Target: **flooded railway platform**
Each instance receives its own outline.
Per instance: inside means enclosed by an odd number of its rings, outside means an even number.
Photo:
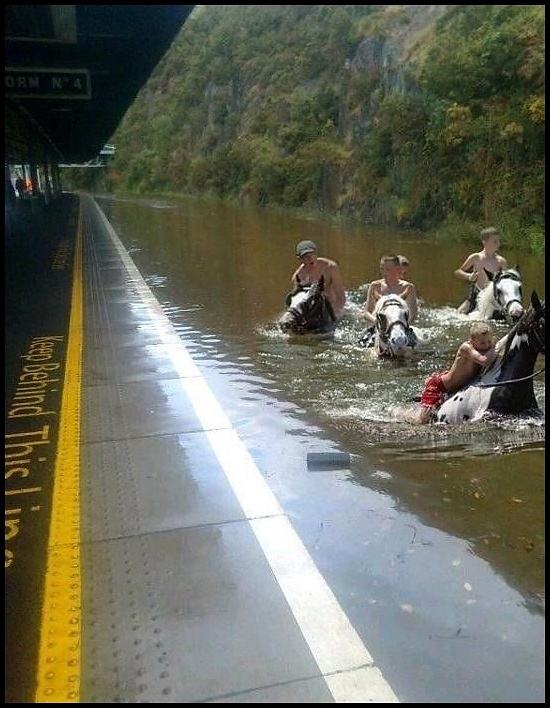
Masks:
[[[9,345],[6,447],[7,488],[6,492],[7,666],[7,699],[11,702],[252,702],[396,701],[394,694],[311,559],[287,517],[199,371],[100,210],[90,198],[66,197],[48,242],[41,233],[32,234],[42,250],[25,275],[12,263],[13,288],[18,277],[29,287],[33,303],[11,302],[8,325],[19,336]]]
[[[277,411],[260,402],[245,413],[242,400],[223,408],[218,402],[222,387],[200,367],[147,285],[95,199],[66,194],[43,224],[12,252],[8,268],[6,426],[6,678],[8,702],[542,702],[541,617],[525,609],[521,597],[469,550],[468,543],[420,522],[386,494],[351,484],[345,471],[306,472],[303,441],[278,429]],[[307,430],[318,450],[335,447],[319,428]],[[261,421],[247,433],[246,416]]]

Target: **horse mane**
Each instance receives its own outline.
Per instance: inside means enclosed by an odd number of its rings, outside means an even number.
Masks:
[[[494,303],[493,292],[493,281],[489,281],[489,282],[484,288],[479,291],[477,306],[477,311],[480,315],[484,315],[489,308],[491,304],[491,299]],[[486,315],[492,314],[494,304],[491,307],[491,312]]]
[[[377,315],[382,307],[385,305],[388,300],[398,300],[403,306],[403,308],[409,316],[409,308],[408,304],[404,299],[397,295],[391,294],[386,295],[382,295],[377,301],[373,313],[375,315]]]
[[[517,323],[515,324],[506,336],[503,357],[503,361],[505,361],[509,352],[513,340],[517,333],[519,335],[529,332],[529,328],[533,321],[535,314],[534,308],[531,305],[524,313]]]

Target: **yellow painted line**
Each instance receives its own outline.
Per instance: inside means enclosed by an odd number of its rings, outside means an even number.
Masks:
[[[83,335],[82,229],[82,209],[80,209],[75,249],[71,309],[64,381],[53,491],[44,597],[41,624],[35,702],[78,702],[80,691],[81,604],[80,523],[80,405]]]

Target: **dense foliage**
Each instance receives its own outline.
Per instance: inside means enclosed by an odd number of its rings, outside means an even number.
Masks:
[[[349,215],[365,220],[468,234],[487,224],[500,225],[507,239],[543,248],[544,61],[543,6],[517,5],[481,6],[443,6],[438,20],[423,19],[418,10],[435,6],[286,6],[199,6],[131,108],[113,139],[118,148],[112,178],[117,189],[139,192],[155,191],[209,193],[258,203],[308,208]],[[406,56],[398,50],[409,43]]]

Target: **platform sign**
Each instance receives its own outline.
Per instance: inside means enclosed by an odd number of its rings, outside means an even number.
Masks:
[[[29,99],[33,98],[46,99],[91,99],[91,86],[89,73],[88,69],[65,69],[18,67],[5,67],[5,96]]]

